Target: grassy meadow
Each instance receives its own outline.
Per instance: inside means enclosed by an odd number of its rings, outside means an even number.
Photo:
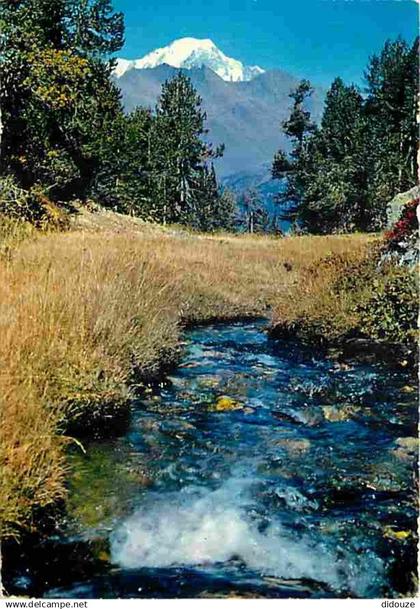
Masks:
[[[327,256],[362,258],[373,238],[367,235],[275,238],[271,237],[193,234],[173,227],[163,228],[109,212],[94,214],[83,211],[68,232],[37,233],[23,226],[2,225],[3,243],[7,243],[0,260],[1,325],[2,337],[0,348],[1,369],[0,474],[0,517],[2,537],[15,536],[31,525],[34,513],[40,507],[56,503],[66,492],[66,447],[78,437],[106,430],[128,415],[130,396],[177,361],[181,331],[186,324],[261,315],[287,318],[296,307],[300,310],[306,304],[293,296],[302,279]]]

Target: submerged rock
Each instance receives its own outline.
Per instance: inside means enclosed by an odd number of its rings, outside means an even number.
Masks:
[[[419,452],[419,439],[415,437],[402,437],[395,440],[396,447],[392,451],[393,455],[402,461],[412,461],[418,456]]]
[[[417,387],[413,385],[406,385],[402,387],[401,392],[406,393],[413,393],[417,391]]]
[[[214,407],[214,410],[219,412],[237,410],[242,408],[242,405],[237,402],[233,399],[227,396],[222,396],[218,398]]]
[[[387,538],[395,539],[399,541],[404,541],[410,537],[411,535],[411,531],[403,530],[396,530],[391,526],[386,526],[383,531],[383,536]]]
[[[306,425],[310,427],[315,427],[323,421],[322,413],[319,408],[302,407],[298,409],[283,409],[272,412],[273,416],[281,420],[288,422]]]
[[[170,420],[161,422],[158,427],[160,432],[166,435],[172,436],[176,436],[183,435],[190,433],[196,430],[196,427],[192,424],[184,420],[180,419]]]
[[[365,481],[365,485],[367,489],[370,489],[375,491],[391,493],[398,493],[402,491],[405,485],[403,483],[398,477],[397,473],[390,470],[386,471],[386,465],[384,465],[383,471],[379,471],[375,473]]]
[[[330,422],[337,422],[346,421],[353,417],[351,416],[356,413],[360,410],[361,407],[350,404],[346,404],[339,406],[323,406],[322,411],[326,420]]]
[[[283,447],[287,450],[287,452],[293,455],[299,455],[308,451],[311,445],[310,441],[304,438],[300,439],[285,438],[275,442],[276,445]]]
[[[396,443],[398,446],[404,448],[408,451],[413,452],[417,452],[419,448],[419,439],[415,437],[400,437],[402,438],[397,438]]]
[[[274,489],[274,495],[283,502],[288,507],[299,512],[309,510],[313,510],[318,509],[319,505],[317,501],[308,499],[306,496],[297,489],[292,487],[284,488],[278,487]]]
[[[197,379],[197,385],[198,387],[207,388],[216,388],[221,382],[221,376],[217,375],[211,375],[207,376],[199,377]]]

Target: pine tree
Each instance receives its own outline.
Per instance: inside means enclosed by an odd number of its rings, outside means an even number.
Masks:
[[[137,108],[128,115],[121,114],[110,123],[106,138],[102,138],[98,148],[100,163],[94,182],[92,193],[94,198],[103,205],[118,211],[151,220],[155,219],[150,194],[149,182],[151,169],[150,164],[150,142],[152,133],[153,117],[150,110],[142,108]]]
[[[321,233],[350,231],[366,227],[368,213],[366,195],[366,161],[364,153],[365,141],[365,122],[362,115],[363,100],[355,85],[346,86],[339,77],[332,84],[326,96],[325,105],[320,127],[316,133],[309,137],[307,142],[305,190],[302,194],[298,220],[303,228]]]
[[[217,181],[215,169],[212,163],[210,168],[206,165],[200,169],[193,196],[194,201],[191,213],[190,224],[199,230],[207,232],[213,232],[219,230],[233,230],[235,224],[236,204],[236,200],[233,194],[227,190],[220,191]]]
[[[152,145],[153,185],[155,198],[160,203],[161,221],[189,223],[197,203],[195,192],[198,182],[203,178],[204,165],[223,153],[222,147],[214,150],[210,144],[204,142],[203,138],[207,133],[205,127],[206,113],[201,109],[202,101],[188,77],[181,72],[176,77],[164,83],[161,95],[156,108],[156,115]]]
[[[66,25],[64,35],[66,46],[75,49],[79,54],[100,57],[117,51],[124,45],[124,18],[122,12],[115,12],[110,0],[65,0],[65,21]]]
[[[418,80],[418,38],[411,47],[400,38],[395,41],[387,41],[381,53],[371,58],[365,75],[367,84],[365,112],[368,125],[368,153],[370,178],[368,195],[374,218],[373,227],[380,227],[384,225],[386,203],[397,193],[408,189],[417,183],[417,125],[416,121]]]
[[[237,200],[235,194],[228,189],[223,189],[219,194],[215,213],[216,223],[216,229],[219,229],[231,232],[236,232]]]
[[[187,219],[190,225],[202,231],[210,232],[217,228],[217,204],[219,196],[217,181],[213,164],[210,169],[207,165],[200,167],[196,174],[196,178],[192,188],[191,205],[189,217]]]
[[[418,84],[417,40],[411,48],[399,39],[393,42],[388,41],[380,55],[371,58],[366,74],[367,94],[365,100],[354,85],[346,86],[340,78],[335,79],[326,96],[324,111],[320,126],[316,129],[310,120],[309,113],[304,111],[303,104],[310,91],[308,83],[301,85],[292,95],[294,102],[290,117],[283,124],[284,133],[292,140],[293,147],[290,156],[280,150],[273,162],[273,178],[286,178],[286,188],[277,198],[280,203],[287,204],[285,216],[293,219],[300,230],[322,233],[382,229],[385,222],[387,202],[398,192],[406,190],[415,184],[417,171],[416,156],[417,150],[416,99]]]
[[[277,196],[276,201],[279,205],[287,203],[283,216],[285,219],[296,221],[299,214],[299,206],[306,185],[305,176],[306,146],[308,135],[315,133],[315,125],[311,119],[310,113],[306,108],[306,101],[314,92],[308,80],[302,80],[289,96],[293,101],[291,113],[288,119],[282,123],[282,130],[292,143],[292,150],[289,156],[282,149],[275,155],[272,168],[272,178],[277,179],[286,178],[286,188]]]

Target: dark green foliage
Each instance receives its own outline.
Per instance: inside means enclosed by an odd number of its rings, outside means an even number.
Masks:
[[[385,339],[392,342],[411,344],[416,343],[416,332],[418,312],[418,278],[416,272],[411,268],[390,264],[370,277],[369,287],[360,294],[360,301],[355,308],[360,320],[360,328],[367,335],[375,339]]]
[[[203,137],[207,132],[205,128],[205,115],[201,108],[201,100],[187,77],[181,73],[173,79],[165,83],[155,113],[140,107],[127,116],[121,114],[110,122],[106,137],[100,142],[99,151],[101,162],[93,187],[93,196],[103,205],[150,220],[166,223],[173,222],[189,225],[199,230],[211,231],[231,226],[232,212],[228,199],[219,192],[215,171],[211,161],[222,153],[221,149],[213,150],[211,146],[203,141]]]
[[[278,195],[277,200],[278,204],[285,203],[289,204],[286,219],[295,220],[299,217],[300,202],[304,193],[306,184],[305,175],[305,160],[307,156],[307,148],[310,134],[315,131],[315,127],[310,118],[310,114],[305,108],[305,102],[312,94],[313,90],[308,81],[302,80],[294,91],[289,94],[294,101],[289,119],[282,123],[282,130],[292,141],[293,147],[289,157],[282,149],[275,155],[272,170],[273,179],[287,178],[286,188]]]
[[[349,315],[355,315],[357,320],[357,328],[360,333],[373,339],[408,344],[415,343],[417,335],[418,295],[418,279],[415,267],[407,265],[398,265],[393,259],[388,260],[385,254],[387,244],[386,240],[371,247],[368,256],[357,262],[337,261],[338,273],[332,287],[338,299],[345,295],[349,300],[350,306]]]
[[[65,4],[65,38],[67,46],[77,49],[81,53],[99,55],[107,54],[117,51],[124,45],[124,18],[122,12],[115,13],[110,0],[67,0]]]
[[[313,89],[309,81],[303,79],[296,88],[290,95],[294,102],[289,119],[283,122],[283,130],[286,135],[291,138],[295,145],[294,151],[291,153],[292,158],[298,158],[301,150],[304,144],[305,135],[315,130],[315,124],[311,121],[310,112],[305,109],[304,104],[307,98],[312,95]]]
[[[194,216],[200,226],[200,216],[205,216],[207,212],[198,210],[200,203],[200,194],[204,192],[203,207],[209,207],[209,197],[217,198],[217,189],[211,178],[207,164],[222,154],[223,150],[219,148],[215,150],[202,139],[207,133],[205,126],[206,115],[201,108],[201,100],[188,77],[180,72],[176,77],[164,83],[156,109],[151,141],[152,188],[151,197],[156,206],[159,219],[165,222],[177,222],[189,224],[195,222]]]
[[[322,121],[318,132],[307,140],[307,156],[302,160],[304,175],[304,186],[299,209],[300,220],[304,227],[319,233],[328,233],[338,231],[350,232],[356,229],[366,229],[366,201],[362,194],[366,186],[367,177],[364,157],[365,123],[362,113],[362,98],[356,87],[345,85],[341,79],[336,79],[327,93]]]
[[[149,110],[138,108],[128,115],[120,114],[115,120],[111,121],[106,136],[101,140],[99,148],[100,163],[98,172],[95,178],[92,193],[94,198],[107,207],[121,212],[153,219],[154,210],[150,200],[149,185],[151,168],[150,161],[150,152],[153,118]]]
[[[199,171],[195,187],[193,191],[191,215],[189,222],[193,227],[201,231],[212,232],[218,230],[233,230],[236,205],[235,197],[229,191],[219,192],[215,171],[212,164],[210,170],[206,164]]]
[[[300,281],[293,285],[289,302],[277,314],[276,332],[278,336],[297,336],[306,342],[337,345],[349,343],[362,338],[363,349],[379,342],[392,343],[385,350],[390,359],[402,352],[392,344],[406,345],[411,354],[415,353],[418,337],[417,321],[418,309],[418,279],[416,267],[396,264],[395,260],[384,258],[384,242],[376,241],[363,251],[349,251],[342,254],[332,254],[305,269]]]
[[[411,47],[399,38],[395,42],[388,41],[380,54],[371,58],[366,74],[367,90],[367,98],[365,106],[365,112],[368,125],[367,150],[367,161],[371,178],[367,191],[369,203],[377,215],[376,227],[385,224],[385,210],[382,202],[391,200],[395,194],[407,190],[417,183],[417,165],[416,161],[418,132],[416,120],[418,83],[418,38]]]
[[[203,140],[207,133],[200,99],[188,78],[182,73],[164,84],[155,113],[139,108],[127,116],[123,114],[119,91],[111,79],[113,64],[108,55],[122,47],[124,30],[122,14],[114,12],[110,0],[4,0],[0,6],[0,22],[2,27],[0,60],[1,148],[1,177],[10,176],[17,187],[29,192],[35,187],[50,199],[62,201],[92,197],[105,206],[151,220],[188,224],[204,231],[231,227],[233,211],[230,198],[219,192],[212,161],[222,154],[222,147],[215,150]]]
[[[98,167],[99,159],[97,152],[98,144],[108,125],[121,111],[118,91],[110,80],[111,66],[105,59],[104,54],[119,49],[122,43],[123,28],[121,15],[113,13],[109,2],[102,0],[6,0],[0,7],[0,20],[2,24],[2,35],[0,100],[2,111],[3,134],[1,150],[1,174],[11,173],[22,187],[29,188],[35,184],[42,184],[52,196],[63,199],[86,196]]]
[[[235,232],[236,228],[237,202],[235,194],[231,191],[227,189],[223,189],[219,194],[216,205],[216,213],[215,213],[217,225],[214,227],[216,228],[228,231]]]
[[[287,203],[285,217],[296,222],[300,229],[316,233],[349,232],[357,230],[376,230],[384,227],[387,202],[399,191],[406,190],[416,183],[416,136],[417,40],[411,49],[403,40],[395,42],[387,42],[381,54],[371,58],[366,74],[367,90],[365,99],[354,85],[346,86],[340,78],[335,79],[327,93],[322,121],[318,129],[314,128],[309,114],[304,108],[305,99],[311,94],[310,84],[303,80],[291,96],[294,101],[289,120],[283,123],[282,128],[294,145],[289,156],[280,150],[273,160],[273,178],[287,178],[285,190],[278,197],[278,203]]]

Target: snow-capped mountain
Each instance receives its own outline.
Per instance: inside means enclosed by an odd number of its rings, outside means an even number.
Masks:
[[[139,59],[134,60],[118,59],[115,69],[115,73],[118,78],[133,68],[137,69],[154,68],[160,65],[165,64],[177,68],[183,68],[187,69],[205,67],[209,68],[225,81],[235,82],[240,81],[249,81],[260,74],[264,73],[263,69],[257,66],[246,66],[240,61],[227,56],[209,39],[181,38],[162,48],[157,49]]]

